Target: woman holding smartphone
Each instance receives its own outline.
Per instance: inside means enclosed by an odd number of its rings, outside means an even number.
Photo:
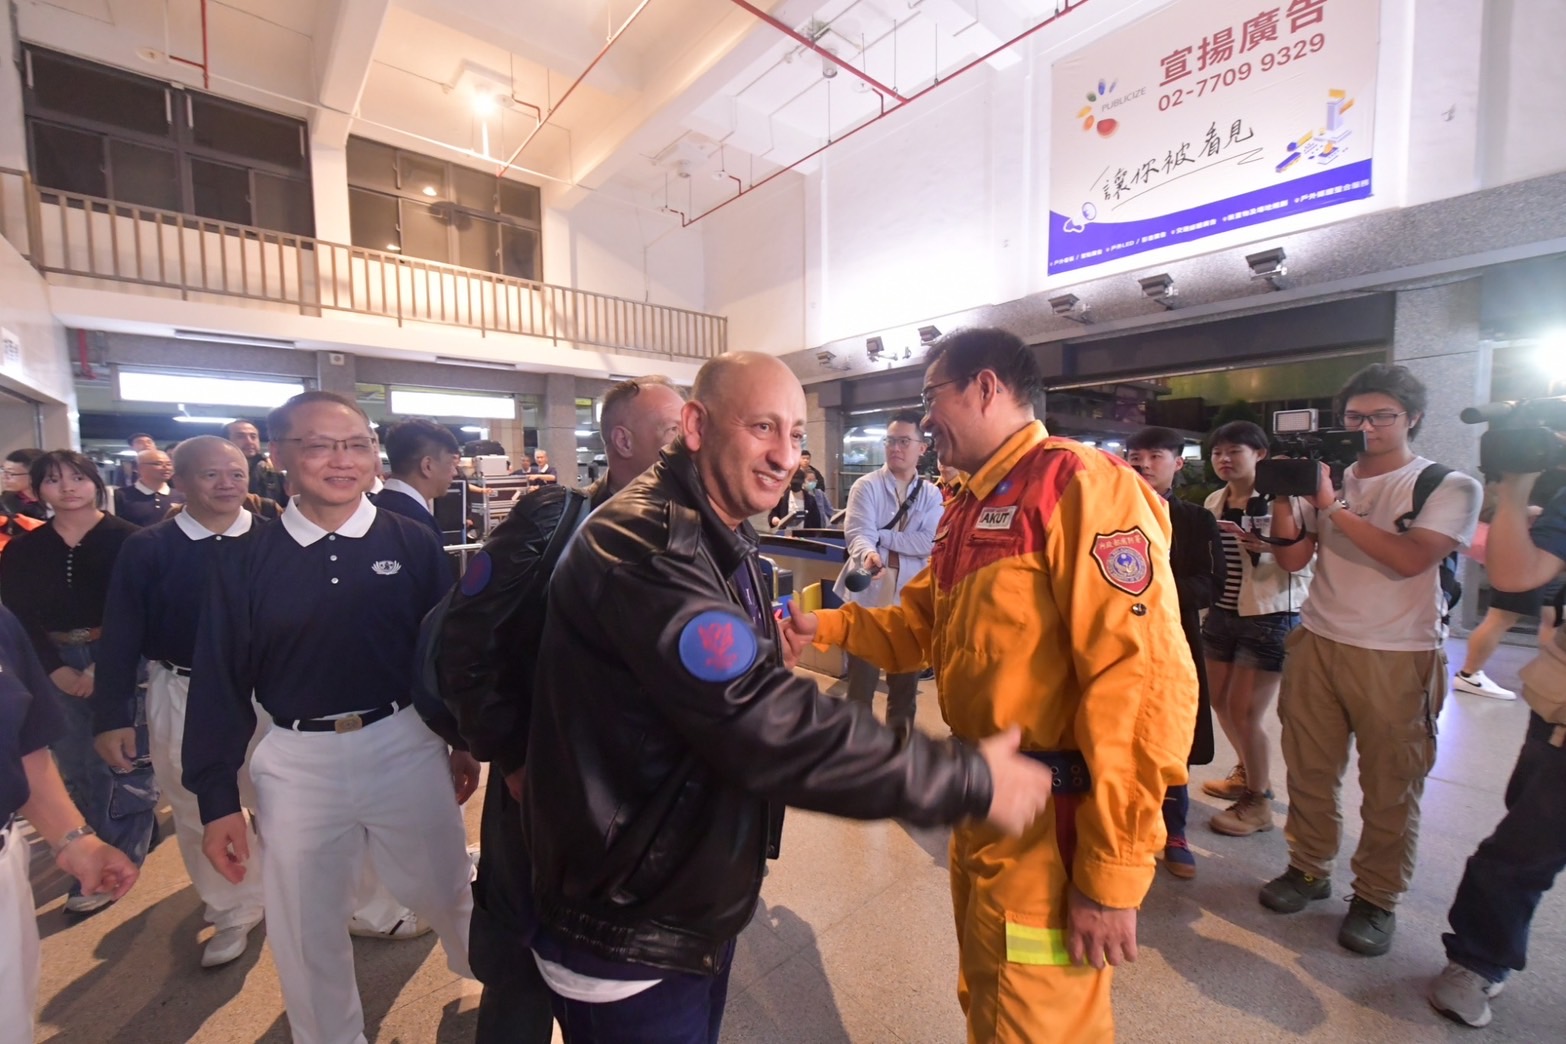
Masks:
[[[1211,464],[1225,486],[1208,497],[1204,505],[1217,518],[1226,553],[1226,583],[1204,621],[1202,639],[1214,713],[1240,760],[1226,779],[1203,783],[1204,793],[1235,802],[1210,820],[1213,830],[1231,836],[1244,836],[1273,829],[1270,748],[1262,723],[1278,694],[1284,657],[1284,640],[1299,622],[1299,609],[1310,580],[1310,567],[1292,574],[1277,563],[1266,540],[1270,527],[1270,506],[1254,492],[1256,465],[1268,455],[1269,439],[1259,426],[1246,420],[1221,425],[1211,436]]]
[[[32,485],[54,514],[44,526],[11,539],[0,556],[0,600],[18,617],[52,685],[67,727],[51,746],[70,795],[90,826],[106,843],[121,850],[139,867],[150,845],[158,791],[146,750],[145,718],[138,708],[138,758],[130,772],[115,772],[95,753],[92,707],[95,653],[102,631],[110,575],[124,540],[139,528],[102,510],[108,496],[94,462],[72,450],[56,450],[40,456],[31,466]],[[75,884],[65,909],[83,915],[113,902],[112,893],[85,894]]]

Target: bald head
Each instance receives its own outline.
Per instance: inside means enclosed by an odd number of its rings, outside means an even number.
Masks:
[[[150,488],[157,490],[172,477],[173,469],[169,455],[161,450],[147,449],[136,453],[138,479]]]
[[[805,395],[797,378],[780,360],[766,354],[748,352],[723,355],[704,364],[695,379],[691,400],[681,412],[682,441],[695,459],[700,478],[716,512],[729,524],[736,526],[751,516],[769,510],[787,493],[789,480],[797,464],[805,430]]]
[[[245,454],[238,446],[226,439],[213,435],[200,435],[185,440],[175,447],[172,460],[174,476],[187,479],[205,466],[214,466],[223,461],[236,461],[242,466],[246,464]]]
[[[604,396],[601,414],[600,429],[608,465],[610,486],[616,490],[656,463],[659,452],[679,436],[681,409],[685,400],[673,382],[661,375],[649,375],[623,381],[613,386]]]

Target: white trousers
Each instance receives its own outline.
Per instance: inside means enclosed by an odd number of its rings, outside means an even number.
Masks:
[[[259,861],[254,858],[259,843],[253,831],[247,827],[248,841],[253,857],[244,879],[236,885],[219,873],[202,852],[203,830],[197,799],[182,783],[182,751],[189,680],[155,662],[149,665],[147,703],[150,757],[163,796],[171,806],[177,842],[188,874],[205,907],[206,920],[218,929],[257,924],[262,919],[263,899]],[[247,770],[242,768],[239,775],[241,802],[247,809],[255,809],[254,789]],[[251,741],[252,750],[261,732]]]
[[[214,868],[201,850],[204,833],[196,797],[182,785],[182,752],[189,680],[155,662],[149,664],[147,706],[150,755],[162,794],[170,802],[178,845],[188,874],[205,906],[205,919],[217,929],[258,924],[263,917],[263,877],[260,842],[252,827],[246,828],[252,856],[244,880],[236,886]],[[354,920],[372,931],[389,932],[409,911],[382,887],[367,856],[355,893]],[[258,727],[250,742],[245,766],[240,769],[238,781],[242,806],[253,813],[258,805],[248,767],[249,757],[271,724],[257,707]]]
[[[39,975],[39,942],[33,893],[30,880],[30,852],[21,831],[14,826],[4,834],[5,846],[0,855],[0,1044],[32,1044],[34,1037],[34,1018]]]
[[[365,1044],[362,1009],[354,975],[353,952],[345,921],[354,903],[366,852],[386,889],[439,933],[451,971],[471,979],[466,957],[472,903],[464,824],[451,782],[447,747],[408,709],[354,732],[296,732],[271,726],[255,750],[250,762],[263,838],[262,861],[267,929],[295,1044]]]

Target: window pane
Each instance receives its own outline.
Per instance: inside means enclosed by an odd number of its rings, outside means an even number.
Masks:
[[[470,216],[466,226],[458,228],[459,264],[464,267],[496,273],[500,268],[497,254],[498,242],[498,227],[495,222]]]
[[[540,221],[540,193],[536,187],[507,179],[499,179],[500,213],[536,224]]]
[[[30,105],[146,134],[170,136],[166,88],[156,82],[113,72],[103,67],[69,59],[46,51],[31,50],[32,86]]]
[[[169,150],[159,149],[110,138],[109,150],[112,185],[111,197],[116,200],[174,211],[181,210],[174,152]]]
[[[194,124],[190,131],[192,144],[232,156],[250,159],[294,170],[304,170],[303,125],[300,121],[199,95],[189,94]]]
[[[496,209],[496,198],[497,178],[492,174],[454,165],[452,169],[456,202],[463,207],[487,213],[494,213]]]
[[[249,225],[253,223],[249,195],[249,172],[243,168],[191,158],[190,165],[195,213],[200,216],[240,224]]]
[[[388,196],[351,188],[349,194],[351,237],[353,245],[376,250],[400,250],[401,245],[397,225],[397,200]]]
[[[257,171],[253,173],[255,224],[259,227],[309,236],[314,235],[313,200],[309,183],[301,180],[283,178]]]
[[[538,235],[533,230],[502,224],[500,228],[501,234],[501,270],[504,275],[535,281],[539,280]]]
[[[398,169],[401,192],[404,196],[410,196],[425,200],[448,199],[445,184],[446,163],[401,150],[398,155]]]
[[[400,222],[404,255],[442,262],[450,261],[448,241],[448,225],[428,206],[409,200],[403,200],[400,204]]]
[[[34,121],[32,126],[34,174],[40,186],[93,196],[107,197],[106,175],[104,171],[103,140],[101,136]]]
[[[396,192],[397,152],[394,148],[361,138],[350,137],[346,146],[348,179],[352,185],[392,192]]]

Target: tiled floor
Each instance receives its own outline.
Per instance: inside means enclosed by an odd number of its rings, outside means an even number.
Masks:
[[[1201,866],[1195,882],[1179,882],[1161,873],[1140,917],[1141,960],[1119,973],[1115,993],[1120,1040],[1128,1042],[1317,1040],[1375,1042],[1462,1040],[1473,1032],[1438,1019],[1423,1001],[1422,985],[1443,963],[1439,934],[1465,858],[1501,815],[1501,794],[1527,719],[1525,706],[1454,694],[1443,713],[1441,757],[1427,787],[1419,867],[1391,955],[1376,959],[1356,958],[1334,943],[1342,903],[1321,903],[1290,919],[1271,914],[1256,903],[1256,887],[1286,865],[1281,830],[1247,839],[1220,838],[1205,827],[1217,804],[1201,797],[1193,801],[1191,835]],[[724,1032],[725,1042],[957,1042],[964,1034],[954,990],[954,953],[942,831],[911,831],[893,823],[860,824],[791,811],[781,858],[764,885],[762,909],[740,941]],[[39,876],[43,963],[38,1041],[137,1043],[287,1041],[275,973],[267,950],[258,946],[233,965],[207,972],[198,967],[201,910],[171,843],[153,852],[137,890],[119,905],[79,923],[67,922],[55,877]],[[478,986],[451,977],[431,937],[408,942],[355,941],[359,978],[373,1042],[471,1041]],[[1566,1041],[1559,987],[1566,969],[1566,897],[1548,895],[1534,924],[1531,967],[1509,984],[1484,1039],[1498,1041]],[[1492,677],[1511,686],[1528,651],[1504,647],[1489,667]],[[1358,837],[1358,789],[1345,784],[1347,850]],[[920,725],[944,734],[933,698],[921,700]],[[1216,763],[1195,771],[1197,780],[1223,774],[1231,763],[1225,750]],[[1347,854],[1340,861],[1338,892],[1350,879]],[[479,800],[468,805],[474,837]]]

